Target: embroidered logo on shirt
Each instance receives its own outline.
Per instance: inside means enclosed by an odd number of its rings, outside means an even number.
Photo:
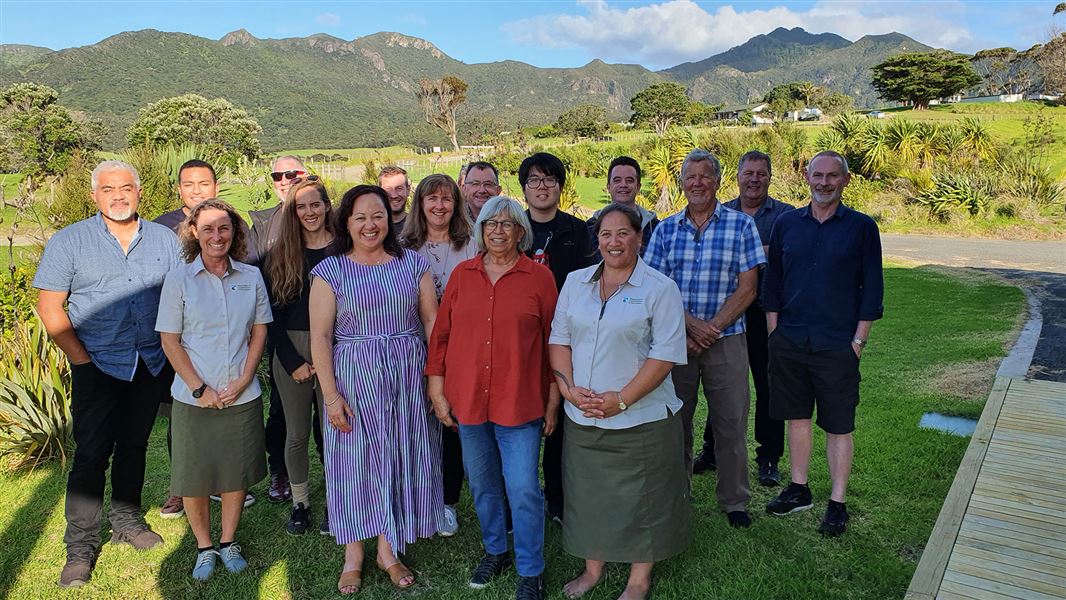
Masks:
[[[623,297],[623,304],[632,304],[636,305],[643,304],[644,300],[643,298],[639,298],[631,297],[625,296],[627,297]]]
[[[231,290],[236,291],[249,291],[253,289],[252,284],[236,284],[231,286]]]

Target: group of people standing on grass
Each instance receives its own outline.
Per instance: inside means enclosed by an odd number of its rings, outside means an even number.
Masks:
[[[99,213],[57,232],[47,245],[34,280],[45,328],[70,359],[75,450],[66,496],[67,560],[58,582],[66,588],[88,582],[98,554],[106,468],[112,462],[111,540],[145,550],[163,542],[146,524],[141,508],[147,441],[157,410],[167,415],[171,481],[161,517],[187,517],[198,546],[191,577],[207,581],[220,563],[232,573],[248,566],[236,538],[241,511],[256,500],[247,490],[270,474],[269,500],[293,503],[286,531],[300,535],[312,528],[309,439],[323,464],[326,494],[319,529],[345,547],[337,591],[350,595],[361,588],[366,540],[376,539],[375,563],[400,590],[416,585],[415,573],[399,558],[418,539],[458,532],[461,484],[467,480],[485,551],[469,572],[469,587],[482,589],[512,566],[518,573],[516,599],[543,599],[545,521],[560,522],[565,551],[585,560],[584,570],[563,587],[575,599],[601,582],[607,561],[632,565],[621,600],[645,598],[654,563],[684,552],[691,534],[691,477],[717,469],[717,503],[732,527],[751,526],[747,434],[750,370],[756,390],[757,477],[762,485],[777,486],[787,421],[791,482],[765,509],[779,516],[814,506],[807,480],[814,414],[825,433],[832,488],[820,531],[829,536],[844,533],[861,354],[873,321],[881,317],[883,288],[879,236],[874,221],[840,203],[850,177],[846,160],[834,152],[817,153],[805,167],[812,202],[798,210],[768,196],[772,159],[754,150],[738,161],[738,198],[719,203],[722,169],[716,156],[696,148],[685,159],[679,176],[686,207],[664,219],[637,204],[642,170],[632,157],[615,158],[607,173],[611,202],[586,222],[558,208],[568,171],[558,158],[542,151],[525,158],[517,173],[525,204],[502,195],[498,170],[486,161],[467,164],[458,177],[430,174],[414,188],[400,167],[383,168],[376,185],[353,186],[334,205],[322,182],[293,155],[277,158],[271,173],[279,205],[251,213],[251,227],[232,206],[220,199],[212,165],[196,159],[181,166],[178,192],[184,206],[149,223],[136,214],[141,185],[133,166],[105,160],[92,172],[92,196]],[[702,452],[692,457],[694,421],[701,383],[709,405]],[[265,351],[270,362],[267,422],[257,370]],[[211,499],[222,504],[217,547],[210,526]]]

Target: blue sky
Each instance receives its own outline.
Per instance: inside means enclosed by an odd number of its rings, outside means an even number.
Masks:
[[[150,28],[188,33],[214,39],[241,27],[261,38],[293,37],[323,32],[348,40],[379,31],[395,31],[429,40],[452,57],[470,63],[514,59],[545,67],[573,67],[598,57],[609,62],[631,62],[657,69],[713,55],[779,26],[804,28],[815,33],[834,32],[854,41],[863,35],[899,31],[927,44],[967,52],[989,47],[1010,46],[1022,49],[1045,40],[1056,20],[1050,16],[1056,1],[890,1],[694,2],[690,0],[627,2],[613,0],[436,2],[432,1],[358,2],[148,2],[56,2],[0,0],[0,43],[24,43],[58,49],[92,44],[122,31]],[[1060,14],[1056,24],[1062,28],[1064,20]]]

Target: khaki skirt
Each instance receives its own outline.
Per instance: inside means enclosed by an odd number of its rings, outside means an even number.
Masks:
[[[213,408],[203,408],[175,401],[172,408],[172,437],[171,494],[184,497],[200,497],[226,492],[244,490],[264,479],[267,472],[264,441],[263,405],[260,397],[254,401],[220,410]]]
[[[666,419],[620,430],[612,430],[583,426],[568,420],[564,428],[563,470],[564,498],[563,547],[569,553],[580,558],[618,563],[655,562],[669,558],[683,552],[690,542],[691,516],[689,481],[684,463],[682,421],[679,413]]]

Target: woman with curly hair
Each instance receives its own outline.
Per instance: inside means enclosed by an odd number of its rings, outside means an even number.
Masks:
[[[165,353],[176,374],[170,393],[174,399],[171,491],[183,497],[187,518],[197,542],[198,554],[191,576],[201,582],[213,575],[218,557],[230,572],[241,571],[248,565],[234,539],[248,488],[266,477],[261,389],[256,374],[272,317],[265,285],[258,269],[240,262],[246,251],[241,217],[231,205],[212,198],[193,207],[179,231],[186,264],[169,271],[164,282],[156,325]],[[221,492],[221,530],[219,550],[215,550],[210,531],[210,495]]]

